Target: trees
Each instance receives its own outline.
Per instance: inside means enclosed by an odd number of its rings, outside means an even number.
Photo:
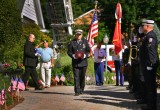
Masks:
[[[21,25],[21,21],[19,9],[18,9],[16,0],[11,0],[7,1],[5,0],[1,0],[0,5],[0,34],[0,61],[3,61],[1,60],[5,58],[3,57],[6,51],[10,51],[14,48],[14,44],[16,44],[18,40],[19,41],[21,34],[22,30]]]
[[[103,10],[99,16],[99,22],[103,23],[105,24],[103,25],[108,27],[109,37],[111,37],[112,38],[115,25],[115,11],[116,5],[119,1],[121,3],[122,9],[122,15],[123,13],[122,22],[122,32],[130,32],[130,28],[139,24],[141,20],[141,19],[145,18],[147,19],[151,19],[155,20],[159,27],[160,21],[160,0],[154,0],[150,1],[146,0],[98,0],[98,8],[103,9]],[[80,15],[85,12],[89,10],[85,10],[87,9],[93,9],[94,7],[94,2],[91,0],[86,1],[72,0],[73,5],[72,3],[75,19],[78,15]],[[82,3],[83,4],[87,4],[89,3],[93,5],[89,5],[87,8],[82,8]],[[77,13],[77,10],[73,8],[75,7],[78,9],[79,9]],[[99,28],[99,29],[101,33],[101,28]],[[74,5],[77,4],[79,5]],[[107,28],[105,28],[106,29],[107,31]],[[84,7],[84,5],[83,6]]]

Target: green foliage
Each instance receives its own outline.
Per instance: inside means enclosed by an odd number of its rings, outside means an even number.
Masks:
[[[108,73],[104,72],[104,78],[106,78],[106,81],[103,83],[108,84],[115,84],[116,80],[115,79],[115,73],[106,72]]]
[[[15,42],[16,43],[18,41],[21,34],[21,29],[22,31],[21,25],[21,21],[19,9],[18,9],[16,0],[12,0],[6,1],[7,0],[2,0],[0,3],[0,22],[1,20],[0,25],[0,47],[3,46],[5,46],[5,49],[9,51],[10,50],[11,50]]]
[[[57,75],[60,77],[63,73],[66,79],[64,83],[66,85],[73,85],[74,82],[72,68],[71,63],[71,59],[69,59],[68,55],[64,54],[61,54],[61,55],[60,59],[55,60],[55,65],[53,69],[52,70],[52,77],[55,77]]]
[[[5,89],[6,90],[6,96],[7,100],[6,101],[7,105],[11,105],[12,101],[10,94],[7,92],[8,88],[10,84],[10,77],[8,75],[7,78],[4,74],[3,76],[1,72],[0,75],[0,82],[1,80],[0,86],[0,90]],[[4,87],[5,85],[5,88]]]
[[[72,6],[74,18],[76,18],[81,15],[85,13],[83,12],[86,12],[94,8],[94,3],[89,0],[80,0],[82,1],[78,0],[72,0],[71,3],[72,1]]]
[[[86,73],[87,76],[94,77],[94,61],[92,57],[88,58],[88,65]]]
[[[52,70],[52,77],[55,77],[57,74],[59,77],[63,74],[64,74],[66,78],[66,81],[63,83],[66,85],[73,85],[74,83],[74,79],[73,72],[72,68],[71,59],[66,53],[62,53],[64,54],[61,54],[61,56],[59,60],[55,60],[55,66]],[[89,58],[88,60],[88,64],[87,73],[86,71],[87,76],[94,77],[94,65],[93,58]],[[57,66],[59,65],[59,61],[61,66]]]
[[[122,32],[130,32],[131,24],[135,25],[134,26],[138,25],[140,20],[144,18],[148,19],[152,19],[155,20],[159,27],[160,21],[160,0],[154,0],[150,1],[144,0],[146,1],[140,0],[142,1],[136,0],[119,0],[119,3],[121,3],[122,9]],[[100,33],[102,29],[102,34],[99,34],[100,41],[102,35],[103,35],[105,31],[103,31],[104,30],[106,30],[108,35],[111,40],[113,35],[115,24],[115,20],[116,22],[115,15],[116,5],[118,1],[116,0],[100,0],[102,1],[98,1],[98,8],[103,9],[103,10],[99,16],[99,23],[100,25],[100,22],[106,24],[104,25],[110,27],[108,28],[101,28],[99,25],[99,33]],[[76,18],[81,15],[90,10],[94,8],[94,2],[86,1],[72,0],[72,5],[74,16],[74,18]],[[83,30],[88,32],[89,26],[87,26],[86,30]],[[86,5],[91,4],[88,6]]]
[[[18,47],[14,45],[17,44],[17,40],[18,42],[20,38],[21,40],[21,35],[22,29],[21,22],[20,13],[18,9],[16,0],[12,0],[6,1],[7,0],[2,0],[0,3],[0,22],[1,20],[0,25],[0,61],[3,61],[8,59],[9,57],[10,59],[12,55],[15,55],[10,51],[14,50],[14,52],[17,47],[18,49]]]

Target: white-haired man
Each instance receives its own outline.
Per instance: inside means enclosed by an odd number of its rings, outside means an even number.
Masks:
[[[153,30],[154,28],[154,21],[152,20],[146,20],[146,22],[141,24],[143,25],[142,28],[143,32],[147,35],[146,36],[142,43],[143,53],[144,51],[144,55],[143,59],[144,58],[143,62],[144,66],[144,76],[146,88],[146,100],[147,108],[146,106],[145,110],[157,110],[157,98],[156,81],[156,72],[159,58],[158,60],[158,42],[156,34]]]

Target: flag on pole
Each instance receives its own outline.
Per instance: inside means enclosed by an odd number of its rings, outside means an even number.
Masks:
[[[115,53],[118,54],[119,54],[119,53],[122,49],[122,40],[121,29],[121,25],[122,11],[121,4],[119,3],[117,3],[115,14],[116,22],[115,31],[114,29],[114,34],[112,42],[114,44],[115,48]]]
[[[90,27],[89,32],[87,38],[89,44],[91,49],[91,51],[93,51],[92,48],[94,45],[94,38],[98,36],[98,26],[97,13],[96,9],[95,9],[92,21]]]
[[[65,77],[63,73],[60,78],[60,79],[63,83],[65,81]]]
[[[8,87],[8,92],[13,92],[11,91],[16,90],[17,84],[18,79],[16,77],[16,80],[13,76],[11,79],[11,82],[9,88]]]
[[[3,105],[5,102],[5,89],[3,89],[0,94],[0,105]]]
[[[25,86],[24,83],[20,77],[18,80],[17,90],[18,89],[24,91],[25,90]]]
[[[57,76],[56,74],[55,81],[59,82],[60,78],[59,80],[58,74]]]

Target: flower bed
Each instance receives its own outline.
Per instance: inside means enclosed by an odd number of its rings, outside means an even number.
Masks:
[[[4,64],[3,63],[4,67],[5,68],[1,69],[0,74],[0,81],[1,79],[0,88],[0,110],[7,110],[5,109],[9,110],[15,106],[16,105],[22,102],[25,99],[21,96],[21,92],[18,86],[19,82],[18,84],[19,79],[18,81],[17,79],[17,83],[14,85],[17,85],[16,88],[13,89],[13,83],[10,82],[14,80],[11,80],[12,78],[13,77],[21,79],[20,78],[23,72],[23,69],[21,68],[17,68],[15,69],[10,66],[10,64]]]

